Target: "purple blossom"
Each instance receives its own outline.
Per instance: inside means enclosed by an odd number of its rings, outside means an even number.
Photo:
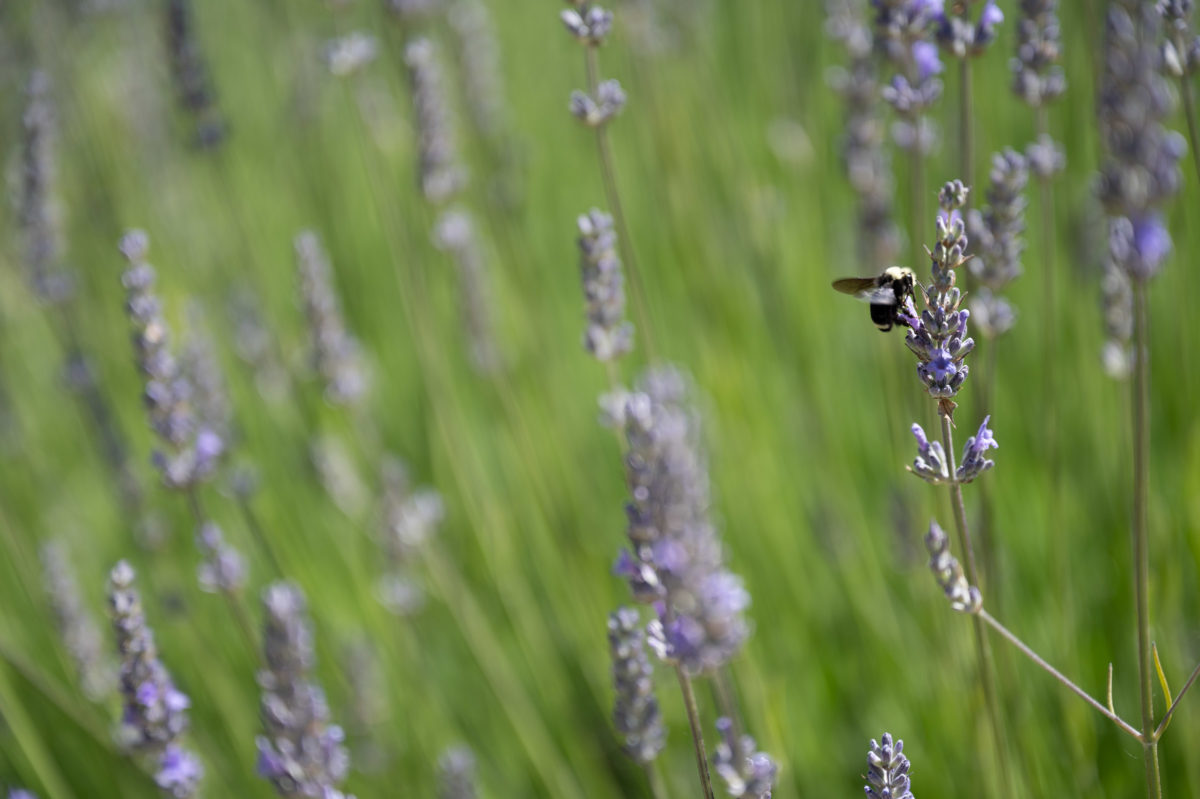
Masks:
[[[777,777],[778,767],[770,756],[764,752],[756,751],[756,741],[749,735],[736,736],[733,723],[730,718],[722,717],[715,722],[721,740],[716,747],[713,756],[713,769],[724,781],[729,795],[738,799],[770,799]]]
[[[948,464],[942,444],[938,441],[930,441],[919,424],[914,423],[911,429],[918,446],[918,453],[910,469],[913,473],[932,484],[938,484],[950,480]]]
[[[156,784],[170,796],[182,799],[193,796],[204,774],[203,767],[195,756],[183,748],[172,744],[165,751],[159,763],[159,769],[155,775]]]
[[[903,754],[903,741],[898,739],[894,741],[891,735],[885,732],[881,737],[881,742],[871,740],[867,758],[868,770],[866,777],[868,784],[865,788],[866,796],[870,799],[913,799],[908,773],[910,768],[909,760]]]
[[[650,763],[665,746],[665,732],[658,703],[653,690],[653,667],[645,652],[645,637],[638,612],[635,608],[621,607],[609,615],[608,632],[615,697],[613,712],[614,726],[622,738],[626,753],[640,763]]]
[[[972,614],[977,613],[982,607],[982,596],[978,588],[970,585],[958,560],[950,554],[948,537],[936,521],[931,521],[929,530],[924,540],[930,556],[929,566],[938,584],[951,604],[952,609],[958,612]]]
[[[992,431],[987,426],[991,416],[986,416],[976,434],[968,439],[964,447],[961,462],[956,471],[956,478],[959,483],[969,483],[981,474],[994,466],[994,462],[984,456],[988,449],[999,448]]]
[[[1058,0],[1024,0],[1019,4],[1020,16],[1016,24],[1017,41],[1016,56],[1010,61],[1013,78],[1013,90],[1024,102],[1033,107],[1040,107],[1060,97],[1066,89],[1067,83],[1062,69],[1058,64],[1061,53],[1061,28],[1056,12]]]
[[[937,46],[931,42],[925,41],[916,41],[912,47],[912,56],[917,68],[917,73],[920,80],[924,81],[942,72],[944,67],[939,57]]]

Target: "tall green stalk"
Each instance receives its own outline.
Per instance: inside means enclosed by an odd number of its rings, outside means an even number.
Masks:
[[[1146,287],[1144,282],[1135,278],[1133,282],[1134,315],[1133,436],[1134,455],[1132,536],[1134,563],[1135,599],[1137,624],[1141,726],[1147,793],[1148,799],[1161,799],[1162,793],[1153,715],[1153,669],[1149,627],[1148,505],[1149,455],[1148,401],[1149,397],[1149,359]]]
[[[993,734],[995,750],[1003,796],[1013,796],[1006,743],[998,703],[990,649],[985,632],[983,619],[977,614],[972,614],[975,645],[981,684],[984,694],[985,704]],[[968,582],[973,586],[980,586],[973,547],[971,542],[960,482],[952,479],[948,485],[954,512],[955,523],[960,548],[963,554]],[[947,413],[941,413],[942,435],[950,475],[955,475],[957,469],[951,419]]]

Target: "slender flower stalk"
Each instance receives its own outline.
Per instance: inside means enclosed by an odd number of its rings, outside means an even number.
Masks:
[[[79,585],[69,562],[67,545],[62,540],[51,540],[43,544],[40,550],[43,569],[43,581],[60,637],[75,667],[82,691],[87,698],[95,702],[103,701],[116,690],[116,673],[114,665],[104,652],[102,636],[80,595]]]
[[[1160,209],[1162,204],[1178,191],[1181,181],[1178,163],[1184,152],[1182,138],[1164,128],[1162,122],[1172,110],[1173,101],[1162,73],[1163,52],[1158,46],[1161,18],[1150,4],[1121,0],[1108,8],[1105,42],[1105,66],[1099,104],[1100,133],[1108,156],[1101,169],[1099,195],[1110,217],[1110,253],[1113,260],[1131,278],[1133,302],[1133,507],[1132,534],[1140,693],[1140,709],[1147,796],[1156,799],[1162,794],[1153,708],[1153,669],[1150,636],[1148,524],[1149,444],[1149,325],[1146,293],[1149,280],[1160,270],[1172,246]],[[1127,146],[1130,139],[1139,142],[1136,148]]]
[[[606,41],[613,28],[613,13],[590,0],[568,0],[569,7],[561,12],[560,17],[567,31],[584,48],[587,89],[573,91],[568,106],[570,113],[586,126],[595,130],[598,155],[607,203],[612,215],[619,251],[630,281],[635,314],[648,352],[653,361],[654,349],[648,321],[647,302],[616,180],[615,163],[606,127],[624,108],[627,97],[619,82],[614,79],[600,80],[598,50]]]
[[[438,759],[438,799],[476,799],[478,792],[476,786],[476,763],[474,754],[468,746],[458,745],[447,748]]]
[[[933,449],[918,426],[914,426],[919,452],[912,471],[925,479],[947,484],[955,513],[956,528],[966,567],[965,575],[970,586],[979,586],[975,554],[968,527],[961,486],[988,468],[984,452],[996,445],[985,420],[965,450],[962,469],[955,463],[952,421],[958,395],[970,371],[964,359],[976,346],[968,331],[969,310],[960,308],[962,296],[956,284],[959,270],[970,258],[965,254],[969,243],[960,209],[965,205],[969,189],[957,180],[945,184],[939,194],[940,210],[937,219],[937,241],[931,255],[933,283],[920,289],[925,308],[918,317],[912,298],[907,301],[903,319],[909,328],[905,343],[918,359],[917,375],[932,398],[936,399],[942,429],[941,448]],[[979,677],[992,730],[1003,794],[1012,795],[1005,739],[996,694],[991,656],[982,620],[973,615],[973,627]]]
[[[901,235],[893,217],[894,184],[889,156],[883,145],[886,133],[879,105],[881,95],[874,52],[873,30],[863,17],[861,3],[853,0],[830,0],[827,7],[826,34],[842,45],[848,57],[846,67],[830,73],[830,84],[845,102],[846,116],[841,146],[841,157],[850,184],[858,199],[858,230],[862,231],[860,256],[875,270],[881,270],[894,262],[901,245]]]
[[[139,593],[133,585],[135,573],[126,561],[120,561],[110,573],[108,599],[118,653],[121,659],[119,683],[124,705],[121,727],[121,742],[129,752],[156,764],[155,780],[164,793],[177,799],[187,799],[195,794],[204,772],[199,761],[178,742],[187,726],[188,697],[177,689],[165,667],[159,659],[152,632],[146,623]]]
[[[865,778],[868,783],[865,787],[866,796],[870,799],[913,799],[909,775],[910,762],[903,752],[903,741],[899,739],[894,740],[890,734],[885,732],[879,742],[871,739],[867,757],[868,772]]]
[[[320,797],[324,799],[354,799],[336,789],[348,772],[349,759],[343,744],[344,736],[340,726],[329,724],[329,710],[323,691],[311,677],[315,664],[312,633],[303,592],[295,584],[280,582],[269,586],[262,592],[265,617],[263,644],[265,668],[260,672],[259,681],[262,689],[261,714],[265,734],[257,738],[259,774],[271,782],[277,793],[284,797]]]

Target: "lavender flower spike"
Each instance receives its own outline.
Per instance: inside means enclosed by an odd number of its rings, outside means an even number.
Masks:
[[[1159,71],[1162,56],[1157,46],[1160,18],[1151,3],[1120,0],[1109,5],[1105,41],[1105,63],[1098,103],[1101,138],[1108,156],[1101,169],[1097,192],[1111,219],[1109,248],[1114,260],[1136,280],[1147,280],[1156,275],[1172,246],[1161,213],[1161,204],[1178,192],[1182,180],[1178,163],[1185,150],[1184,138],[1162,126],[1175,105],[1168,83]]]
[[[1016,56],[1010,62],[1013,79],[1013,90],[1021,100],[1033,107],[1041,107],[1057,99],[1065,92],[1067,84],[1063,70],[1058,64],[1061,53],[1061,28],[1057,15],[1057,0],[1021,0],[1019,7],[1020,17],[1016,24],[1017,40]]]
[[[438,799],[475,799],[477,795],[475,783],[475,758],[470,748],[461,745],[448,748],[438,759]]]
[[[956,471],[956,480],[960,483],[969,483],[981,474],[994,466],[994,462],[984,456],[989,448],[999,448],[992,431],[987,426],[991,416],[986,416],[975,435],[969,437],[964,447],[961,461]]]
[[[328,401],[338,406],[352,406],[360,402],[369,387],[369,376],[358,341],[347,331],[338,294],[334,285],[332,267],[316,233],[305,230],[296,236],[294,242],[301,293],[309,328],[312,366],[325,384],[325,395]]]
[[[626,103],[626,94],[617,79],[609,79],[600,83],[597,87],[595,97],[578,89],[572,92],[568,106],[570,113],[588,127],[597,128],[605,125],[622,111]]]
[[[162,314],[161,302],[154,291],[155,271],[146,259],[149,241],[144,232],[135,230],[127,233],[121,240],[120,249],[130,265],[121,278],[127,292],[126,310],[134,329],[134,344],[137,363],[145,378],[144,400],[152,427],[165,447],[154,452],[154,460],[168,488],[187,490],[210,477],[215,470],[224,451],[225,442],[219,433],[196,418],[192,405],[194,389],[189,375],[181,368],[170,348],[170,330]]]
[[[436,205],[446,202],[467,184],[467,172],[460,162],[454,124],[446,92],[443,73],[436,48],[432,40],[418,37],[406,47],[404,57],[411,83],[418,139],[420,185],[425,198]]]
[[[18,214],[24,241],[24,261],[31,289],[38,300],[48,305],[60,304],[70,299],[73,293],[73,282],[70,274],[61,268],[62,241],[58,206],[55,201],[55,138],[57,134],[54,110],[50,96],[50,80],[46,73],[37,70],[30,77],[27,89],[28,100],[23,115],[21,174]]]
[[[650,763],[665,746],[665,733],[657,700],[653,692],[652,665],[645,652],[644,638],[637,609],[630,607],[622,607],[610,614],[608,621],[608,637],[612,662],[612,673],[616,696],[613,711],[613,720],[618,733],[623,737],[625,752],[639,763]]]
[[[329,724],[329,711],[323,691],[310,677],[315,664],[312,629],[306,614],[306,602],[302,591],[292,583],[280,582],[268,586],[262,594],[266,619],[264,630],[264,658],[267,666],[258,676],[262,688],[261,715],[266,734],[257,738],[259,774],[270,781],[279,795],[285,797],[320,797],[324,799],[352,799],[336,789],[346,775],[350,761],[343,745],[344,736],[340,727]]]
[[[629,579],[636,601],[660,604],[660,618],[650,624],[651,647],[666,660],[680,664],[693,675],[718,668],[732,658],[750,633],[743,613],[751,600],[740,579],[724,567],[722,548],[709,515],[710,504],[707,465],[700,445],[699,415],[687,403],[687,383],[680,373],[667,367],[647,371],[626,403],[625,427],[629,448],[625,461],[631,500],[627,506],[629,549],[618,560],[616,573]]]
[[[962,59],[981,55],[996,38],[996,29],[1005,17],[995,0],[986,0],[976,20],[972,20],[969,14],[970,2],[952,3],[950,12],[945,11],[944,3],[937,3],[944,8],[938,15],[936,33],[939,44],[954,57]]]
[[[196,535],[196,540],[203,559],[196,573],[201,589],[209,593],[238,594],[244,585],[246,577],[246,569],[244,560],[239,551],[225,541],[221,530],[213,521],[203,521]]]
[[[987,193],[988,206],[984,210],[970,209],[967,221],[971,239],[978,242],[976,257],[971,260],[969,268],[983,286],[972,298],[971,309],[976,321],[987,337],[993,338],[1007,331],[1015,323],[1015,314],[1007,300],[997,294],[1022,273],[1021,256],[1024,249],[1022,234],[1026,228],[1024,219],[1027,202],[1024,196],[1029,174],[1028,162],[1025,156],[1009,148],[993,156],[990,187]]]
[[[743,735],[740,740],[735,740],[733,724],[729,718],[721,717],[715,722],[721,739],[716,747],[713,758],[713,770],[725,781],[728,794],[737,799],[770,799],[776,781],[778,768],[772,758],[764,752],[756,751],[756,743],[750,735]]]
[[[913,799],[908,773],[910,766],[909,760],[903,754],[903,741],[898,739],[894,740],[890,734],[885,732],[881,737],[881,742],[871,741],[867,757],[868,767],[866,795],[870,799]]]
[[[76,669],[84,695],[93,701],[103,700],[116,689],[116,675],[114,666],[103,653],[103,636],[89,614],[81,597],[78,584],[68,561],[68,550],[64,541],[52,540],[42,544],[40,552],[43,568],[43,581],[51,606],[59,634]]]
[[[909,470],[931,484],[938,485],[949,481],[950,477],[948,464],[942,444],[938,440],[930,441],[919,424],[913,423],[912,432],[917,441],[918,449],[918,454]]]
[[[965,203],[968,190],[960,181],[951,181],[943,186],[939,194],[940,210],[937,219],[937,242],[931,254],[933,281],[932,286],[920,288],[926,307],[918,316],[914,304],[909,299],[904,318],[909,327],[905,343],[918,359],[918,375],[931,396],[940,400],[944,412],[954,410],[953,398],[961,388],[970,370],[963,360],[974,348],[974,340],[968,336],[967,321],[970,315],[966,309],[960,309],[961,293],[955,285],[957,270],[968,260],[965,253],[968,243],[963,219],[959,210]]]
[[[493,293],[489,287],[489,268],[478,230],[470,213],[462,208],[449,208],[439,218],[434,229],[434,240],[437,247],[449,253],[457,265],[461,315],[469,343],[472,365],[482,373],[495,372],[501,365],[501,358],[496,345],[496,333],[493,318]]]
[[[120,657],[120,689],[125,703],[120,735],[124,746],[133,753],[153,759],[159,764],[155,779],[162,789],[178,799],[186,799],[193,796],[204,771],[193,755],[179,745],[179,740],[187,725],[186,711],[190,704],[189,698],[177,689],[159,658],[150,628],[146,624],[139,594],[133,586],[135,573],[126,561],[120,561],[110,573],[108,598],[113,628]]]
[[[633,326],[625,317],[625,297],[622,265],[616,249],[616,237],[611,216],[593,208],[589,213],[578,217],[580,264],[584,295],[587,305],[587,328],[584,335],[584,346],[589,353],[602,362],[610,361],[630,351],[633,346]]]
[[[23,789],[11,789],[8,793],[8,799],[38,799],[37,795],[30,791]]]
[[[931,557],[929,565],[936,579],[955,611],[975,615],[982,607],[982,596],[978,588],[969,584],[959,561],[950,554],[948,537],[936,521],[931,521],[929,530],[924,540]]]

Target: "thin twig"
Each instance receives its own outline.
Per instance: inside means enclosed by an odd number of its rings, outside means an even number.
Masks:
[[[1105,706],[1042,658],[1019,638],[1005,627],[982,607],[976,615],[1036,664],[1106,717],[1115,723],[1120,729],[1138,740],[1142,740],[1142,734],[1132,725],[1125,721],[1109,707]],[[1111,705],[1111,663],[1109,669],[1109,696]]]

